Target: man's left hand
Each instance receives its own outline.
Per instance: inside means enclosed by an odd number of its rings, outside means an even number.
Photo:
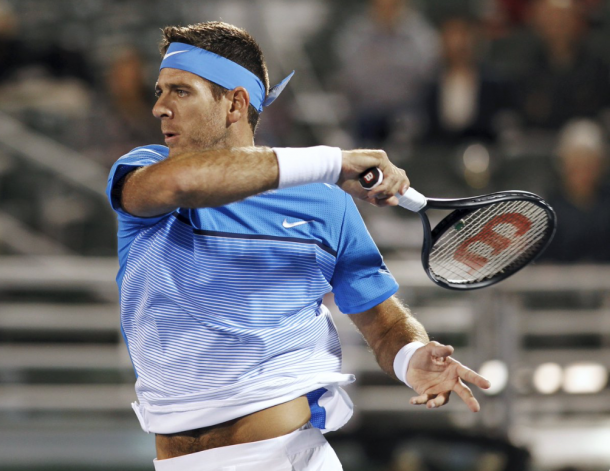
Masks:
[[[411,399],[410,403],[416,405],[426,404],[428,408],[440,407],[448,402],[450,393],[454,391],[467,405],[474,412],[478,412],[481,408],[470,388],[463,383],[466,382],[471,383],[482,389],[487,389],[491,386],[489,381],[450,356],[454,351],[453,347],[443,345],[437,342],[433,341],[415,352],[410,360],[407,375],[407,381],[419,395]]]

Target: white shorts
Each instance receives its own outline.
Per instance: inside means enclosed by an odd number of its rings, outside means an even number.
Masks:
[[[334,451],[319,429],[307,425],[294,432],[277,438],[248,443],[216,448],[165,460],[154,460],[155,471],[342,471],[343,469]]]

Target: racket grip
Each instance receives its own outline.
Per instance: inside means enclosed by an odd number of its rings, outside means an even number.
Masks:
[[[417,191],[413,188],[409,187],[406,192],[402,196],[400,193],[396,193],[396,197],[398,198],[400,206],[413,212],[418,212],[423,209],[427,205],[427,201],[425,196]]]
[[[400,206],[413,212],[418,212],[424,208],[427,204],[426,197],[414,189],[409,187],[403,196],[398,192],[395,196],[398,198]],[[383,182],[383,174],[380,169],[375,167],[367,170],[360,175],[359,181],[362,187],[367,190],[371,190]]]

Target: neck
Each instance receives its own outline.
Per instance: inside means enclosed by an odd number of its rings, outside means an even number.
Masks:
[[[454,62],[450,62],[445,72],[450,75],[454,74],[457,75],[465,75],[474,76],[476,71],[472,64],[472,63],[464,61],[456,61]]]
[[[376,23],[380,28],[389,30],[387,32],[393,32],[401,23],[404,19],[406,15],[406,8],[400,7],[394,11],[378,10],[374,10],[372,14]]]
[[[228,138],[225,142],[226,145],[222,147],[249,147],[254,146],[254,137],[248,125],[248,132],[236,133],[236,135],[230,136]]]
[[[242,147],[250,147],[254,146],[254,138],[251,132],[247,133],[236,133],[234,134],[229,132],[224,138],[211,145],[208,149],[222,149]]]
[[[255,145],[252,133],[237,136],[235,136],[228,134],[217,140],[212,142],[202,143],[204,142],[196,143],[192,143],[190,146],[177,148],[169,148],[169,157],[171,157],[187,153],[193,153],[224,149],[244,147],[252,147]]]

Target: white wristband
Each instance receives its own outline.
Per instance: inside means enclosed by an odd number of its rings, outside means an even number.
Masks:
[[[407,386],[412,387],[407,381],[406,377],[409,363],[415,351],[426,345],[420,341],[415,341],[409,343],[403,347],[399,351],[396,356],[394,360],[393,365],[394,371],[398,379],[405,383]]]
[[[340,176],[342,164],[342,152],[340,148],[324,146],[315,146],[317,147],[299,148],[272,148],[277,157],[279,168],[279,189],[312,183],[327,183],[332,184],[336,183]]]

